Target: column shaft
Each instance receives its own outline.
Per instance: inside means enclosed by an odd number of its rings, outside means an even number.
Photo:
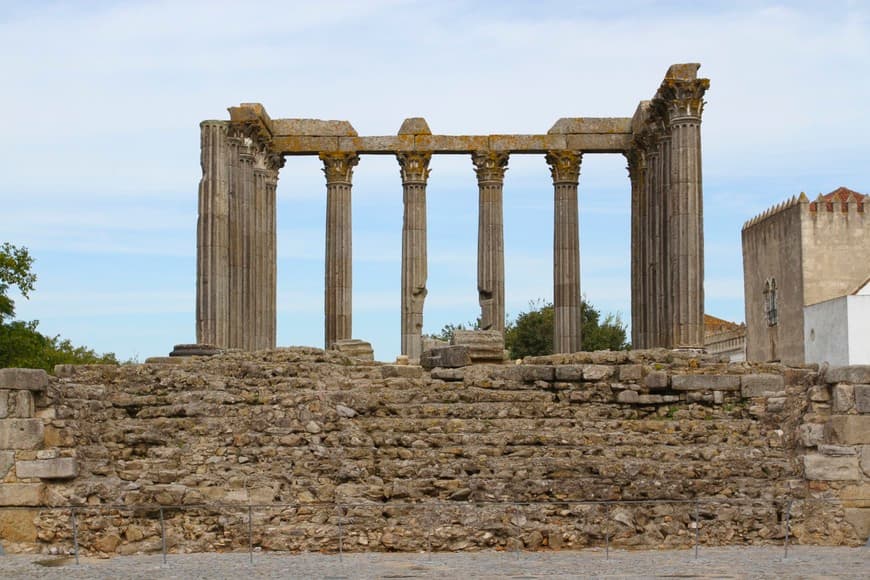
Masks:
[[[626,153],[631,187],[631,339],[633,348],[643,348],[642,339],[642,309],[643,305],[642,290],[642,282],[643,274],[641,264],[642,217],[645,153],[640,149],[636,148]]]
[[[353,167],[358,163],[358,155],[351,153],[320,154],[324,166],[327,188],[326,229],[325,300],[325,345],[328,349],[335,341],[352,338],[352,236],[351,213],[351,184]]]
[[[504,285],[505,281],[504,268],[503,186],[504,174],[508,161],[508,153],[480,152],[471,155],[477,176],[479,189],[478,252],[478,291],[481,310],[479,327],[483,330],[495,330],[504,331],[505,309]]]
[[[582,153],[571,151],[550,151],[546,157],[554,182],[554,341],[553,348],[555,353],[564,353],[581,351],[581,326],[580,257],[579,236],[578,182]]]
[[[199,204],[197,228],[197,284],[196,307],[196,339],[198,343],[204,343],[222,347],[228,345],[229,255],[229,197],[227,123],[210,121],[201,123],[201,160],[202,176],[199,187]]]
[[[402,234],[401,303],[401,353],[413,360],[419,359],[422,348],[423,309],[427,291],[427,236],[426,185],[429,173],[428,166],[432,153],[420,152],[397,154],[402,179],[404,209]]]

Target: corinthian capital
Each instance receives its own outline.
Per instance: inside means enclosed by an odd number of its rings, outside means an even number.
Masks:
[[[508,153],[485,151],[480,151],[472,154],[472,159],[477,177],[479,182],[493,181],[502,182],[506,171],[509,157]]]
[[[550,167],[552,178],[554,183],[577,183],[579,179],[580,167],[583,152],[559,150],[560,151],[551,151],[547,153],[545,158]]]
[[[359,161],[359,157],[354,153],[320,153],[319,158],[323,161],[324,165],[323,171],[326,176],[327,184],[338,183],[351,183],[353,167],[357,165]]]
[[[431,152],[406,152],[402,153],[397,153],[396,156],[400,166],[400,171],[403,184],[412,183],[426,183],[430,172],[428,166],[431,159]]]
[[[686,118],[686,117],[700,119],[703,111],[704,102],[703,97],[709,86],[709,79],[682,80],[678,79],[665,79],[660,88],[658,98],[660,98],[667,109],[667,116],[671,122]]]

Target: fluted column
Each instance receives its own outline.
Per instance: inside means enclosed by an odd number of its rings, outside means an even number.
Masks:
[[[546,154],[546,160],[549,164],[554,186],[554,353],[576,352],[581,350],[581,312],[579,232],[578,185],[582,153],[574,151],[552,151]]]
[[[332,153],[319,155],[323,162],[327,188],[325,287],[325,345],[327,349],[337,340],[352,338],[352,247],[351,202],[352,170],[359,160],[355,153]]]
[[[265,326],[267,342],[264,348],[275,348],[277,332],[277,196],[276,192],[280,168],[284,166],[284,157],[279,155],[272,155],[267,163],[270,170],[266,180],[266,209],[265,232],[266,245],[265,256],[266,261],[265,270],[266,289]]]
[[[254,167],[254,201],[252,211],[254,215],[254,242],[251,259],[251,278],[252,289],[251,298],[256,316],[249,325],[249,331],[252,335],[251,349],[256,350],[270,348],[274,348],[276,344],[276,257],[276,189],[279,169],[284,165],[284,157],[271,153],[265,146],[256,152]]]
[[[423,307],[427,293],[427,236],[426,185],[429,174],[428,167],[432,153],[424,152],[397,153],[402,180],[404,209],[402,237],[401,339],[401,353],[412,359],[419,359],[422,347]]]
[[[704,287],[703,212],[700,127],[704,93],[709,85],[708,79],[693,78],[666,78],[660,90],[661,97],[668,108],[671,141],[670,146],[670,224],[672,245],[669,249],[671,265],[673,300],[672,327],[674,348],[704,349]]]
[[[632,346],[637,349],[644,348],[642,337],[643,325],[642,317],[643,307],[642,281],[643,277],[642,260],[640,248],[643,234],[642,225],[642,211],[644,200],[645,154],[642,149],[635,147],[626,153],[628,171],[631,185],[631,308]]]
[[[645,305],[645,347],[650,348],[656,346],[658,305],[656,299],[656,293],[658,278],[658,269],[656,249],[657,233],[657,204],[659,193],[660,168],[657,141],[650,137],[650,148],[647,154],[649,169],[646,181],[646,236],[644,241],[646,261],[645,266],[646,290]]]
[[[199,201],[197,231],[197,283],[196,306],[196,341],[225,347],[228,343],[229,273],[229,212],[228,123],[221,121],[206,121],[201,124],[201,160],[202,176],[199,186]]]
[[[478,251],[478,291],[481,310],[480,325],[481,330],[495,330],[504,331],[505,308],[504,283],[503,183],[509,157],[508,153],[488,152],[477,152],[471,155],[477,177],[479,190]]]
[[[659,267],[659,298],[657,302],[661,306],[657,321],[658,337],[656,346],[669,348],[673,343],[672,327],[670,323],[672,315],[672,285],[670,255],[670,158],[671,146],[669,133],[663,131],[659,143],[659,163],[661,175],[659,185],[659,212],[658,221],[660,232],[657,250]]]

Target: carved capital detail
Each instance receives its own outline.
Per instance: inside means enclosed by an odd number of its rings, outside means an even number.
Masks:
[[[627,161],[627,169],[630,179],[634,182],[643,175],[643,172],[646,168],[646,153],[642,149],[636,148],[632,148],[624,153]]]
[[[690,81],[671,79],[665,79],[659,90],[659,96],[667,110],[668,121],[672,123],[687,119],[700,120],[705,102],[702,98],[709,87],[709,79],[698,79]]]
[[[472,154],[472,162],[479,182],[503,182],[505,172],[507,168],[509,157],[508,153],[485,151],[479,151]]]
[[[559,151],[549,151],[546,155],[546,160],[549,165],[554,184],[559,183],[570,183],[577,184],[579,179],[582,152],[561,150]]]
[[[425,184],[428,178],[430,171],[428,167],[432,156],[431,152],[408,152],[404,153],[397,153],[396,156],[400,166],[400,171],[403,184],[412,183],[421,183]]]
[[[323,161],[324,166],[323,170],[326,177],[327,184],[340,183],[351,184],[353,167],[357,165],[359,161],[359,156],[355,153],[320,153],[319,158]]]

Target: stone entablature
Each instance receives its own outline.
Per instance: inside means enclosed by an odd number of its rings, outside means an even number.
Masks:
[[[433,135],[424,118],[408,118],[394,136],[360,136],[349,122],[312,119],[271,119],[260,103],[245,103],[229,109],[230,119],[202,122],[202,164],[197,263],[197,342],[223,348],[261,349],[275,347],[276,290],[275,285],[275,186],[285,155],[317,155],[323,161],[327,189],[325,345],[352,338],[351,192],[353,168],[365,154],[394,154],[399,164],[403,191],[401,353],[416,361],[421,353],[424,302],[427,294],[426,193],[429,161],[434,154],[469,154],[479,190],[478,291],[482,329],[504,331],[503,177],[512,154],[543,154],[551,171],[554,194],[554,348],[558,353],[581,350],[579,212],[577,193],[583,154],[614,153],[626,155],[632,187],[632,321],[634,346],[703,350],[703,227],[700,126],[704,95],[710,81],[697,78],[698,64],[671,65],[652,101],[642,101],[632,118],[560,118],[546,134],[510,135]]]

